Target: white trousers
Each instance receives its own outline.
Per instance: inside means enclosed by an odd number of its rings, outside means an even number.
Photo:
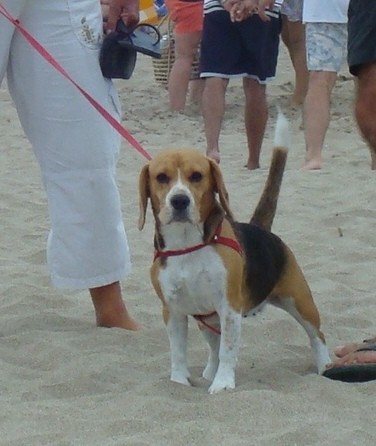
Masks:
[[[115,173],[121,138],[74,86],[44,60],[6,19],[0,15],[0,83],[6,73],[9,89],[16,106],[21,125],[32,145],[41,169],[43,181],[47,193],[51,227],[47,245],[47,257],[53,285],[57,287],[82,289],[101,286],[120,280],[130,271],[130,260],[128,244],[123,224]],[[102,18],[99,0],[0,0],[12,15],[19,19],[22,24],[58,61],[76,82],[87,91],[116,118],[120,120],[120,109],[118,97],[111,81],[103,78],[98,61],[99,50],[102,38]]]

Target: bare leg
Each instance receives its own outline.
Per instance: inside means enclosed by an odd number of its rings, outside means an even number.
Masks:
[[[355,110],[355,114],[358,125],[362,134],[369,144],[371,155],[371,166],[372,170],[376,170],[376,63],[364,65],[360,70],[358,77],[358,85]]]
[[[322,150],[326,133],[330,122],[330,99],[331,93],[336,81],[337,76],[337,72],[319,71],[311,71],[309,74],[309,80],[308,91],[304,103],[303,115],[304,119],[304,130],[306,146],[306,150],[305,163],[301,169],[305,170],[321,169],[322,163]]]
[[[201,32],[197,31],[198,32],[175,34],[175,60],[169,77],[168,86],[170,108],[174,111],[184,111],[188,89],[192,65],[201,39]]]
[[[228,79],[226,79],[211,77],[213,78],[205,78],[205,85],[202,100],[202,107],[204,122],[207,148],[206,152],[207,156],[219,162],[220,160],[219,143],[219,139],[221,127],[225,110],[225,94],[228,83]]]
[[[201,108],[202,94],[203,94],[204,86],[205,83],[204,79],[194,79],[190,81],[190,102],[195,105]]]
[[[140,330],[142,327],[139,323],[132,319],[122,299],[121,287],[119,281],[102,287],[93,288],[89,290],[95,310],[97,326],[104,327],[116,327],[134,331]]]
[[[268,117],[268,111],[266,97],[266,89],[265,85],[259,84],[256,80],[248,78],[243,78],[243,85],[245,96],[245,123],[248,146],[248,154],[247,167],[251,170],[256,169],[260,167],[259,161],[261,149]]]
[[[297,22],[290,22],[284,14],[283,17],[283,26],[281,36],[288,50],[295,72],[295,83],[294,92],[291,98],[292,105],[301,105],[303,102],[307,92],[308,84],[308,71],[306,61],[305,36],[305,27],[303,23],[299,21]]]

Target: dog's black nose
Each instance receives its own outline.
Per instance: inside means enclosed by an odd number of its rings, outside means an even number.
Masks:
[[[176,194],[178,195],[174,195],[171,199],[171,204],[174,209],[178,211],[180,211],[184,210],[188,207],[190,203],[190,198],[183,194]]]

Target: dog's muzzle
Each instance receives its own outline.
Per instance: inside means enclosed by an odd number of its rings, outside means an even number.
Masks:
[[[188,209],[190,205],[191,201],[191,200],[187,195],[183,194],[177,194],[173,196],[172,196],[170,200],[170,203],[172,207],[173,211],[173,216],[175,221],[184,221],[188,220]]]

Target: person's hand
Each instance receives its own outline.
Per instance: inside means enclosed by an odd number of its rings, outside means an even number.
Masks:
[[[265,10],[266,8],[271,9],[273,8],[275,1],[276,0],[259,0],[258,3],[258,13],[260,18],[264,21],[270,21],[270,17],[267,16],[265,12]],[[248,0],[243,0],[246,1]]]
[[[100,0],[100,1],[102,12],[104,27],[105,27],[108,20],[109,10],[109,6],[110,0]]]
[[[258,12],[260,18],[264,21],[268,21],[271,19],[266,15],[265,10],[267,8],[273,8],[275,0],[225,0],[222,4],[225,9],[230,13],[231,21],[236,22],[244,20],[254,14]]]
[[[135,26],[139,21],[139,0],[100,0],[101,2],[102,12],[104,20],[104,26],[105,32],[115,31],[116,25],[119,19],[122,19],[125,24],[129,27]]]
[[[229,8],[225,7],[225,9],[229,11],[230,17],[232,22],[239,22],[244,20],[251,16],[255,12],[257,12],[257,7],[251,5],[257,5],[258,1],[256,0],[239,0],[235,1],[227,0],[225,4]]]
[[[232,22],[239,21],[241,21],[245,19],[250,16],[250,15],[247,8],[245,8],[244,3],[242,0],[222,0],[221,3],[224,9],[228,12],[229,12],[230,16]],[[256,6],[259,0],[251,0]]]

